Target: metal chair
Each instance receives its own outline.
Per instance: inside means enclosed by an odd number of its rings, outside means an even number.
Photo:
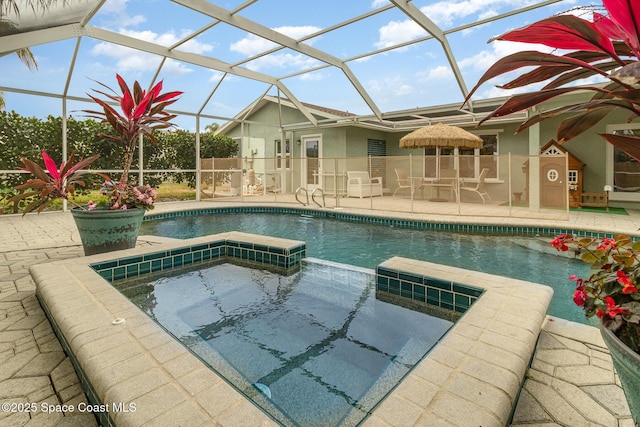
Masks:
[[[486,168],[483,168],[481,172],[478,180],[475,186],[460,186],[460,190],[468,191],[476,193],[482,198],[483,204],[485,204],[487,200],[491,200],[490,196],[484,189],[485,179],[490,169]]]
[[[399,190],[405,189],[409,189],[411,196],[415,190],[415,189],[412,183],[412,179],[407,176],[406,172],[402,169],[394,169],[397,178],[396,181],[398,186],[395,190],[392,196],[395,198],[396,194]]]

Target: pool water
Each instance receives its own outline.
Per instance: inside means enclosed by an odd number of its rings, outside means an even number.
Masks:
[[[353,426],[358,424],[373,408],[432,347],[451,326],[451,322],[380,301],[375,299],[375,277],[372,271],[333,264],[305,261],[300,272],[288,277],[231,264],[220,264],[144,282],[123,282],[114,284],[136,304],[240,390],[284,425],[313,426]]]
[[[354,222],[289,214],[251,213],[234,213],[187,216],[143,222],[141,233],[176,238],[188,238],[229,231],[238,231],[305,241],[307,256],[369,268],[374,268],[383,261],[393,256],[400,256],[499,275],[547,285],[555,289],[548,314],[577,322],[587,323],[582,309],[572,302],[573,284],[568,279],[569,275],[590,276],[589,266],[581,261],[560,256],[547,242],[552,238],[521,237],[424,230]]]

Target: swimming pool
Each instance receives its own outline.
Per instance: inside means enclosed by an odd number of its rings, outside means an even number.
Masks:
[[[262,212],[258,213],[221,213],[174,217],[143,222],[141,233],[176,238],[188,238],[234,230],[303,241],[307,242],[307,256],[369,268],[373,268],[381,262],[393,256],[400,256],[499,275],[551,286],[555,291],[549,310],[549,314],[582,323],[587,323],[582,309],[574,305],[571,297],[574,287],[568,278],[571,274],[589,275],[589,266],[579,261],[556,255],[555,250],[548,245],[549,237],[535,237],[477,234],[466,232],[447,232],[315,217],[307,215]]]
[[[436,343],[453,323],[375,299],[375,277],[372,272],[341,265],[307,261],[297,274],[286,276],[226,263],[179,273],[173,276],[113,283],[133,302],[240,390],[284,425],[313,426],[353,426],[358,424],[373,408]]]

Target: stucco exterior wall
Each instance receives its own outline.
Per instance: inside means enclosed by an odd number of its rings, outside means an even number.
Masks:
[[[292,159],[301,158],[301,146],[295,143],[307,136],[319,136],[322,141],[321,157],[347,159],[337,167],[341,169],[354,170],[367,170],[367,140],[372,139],[386,141],[386,156],[395,156],[422,155],[423,149],[399,149],[399,139],[407,132],[388,132],[351,126],[325,128],[310,128],[286,133],[285,138],[290,140]],[[564,144],[565,148],[585,163],[584,174],[584,192],[602,192],[606,181],[606,161],[607,143],[597,134],[606,132],[607,124],[626,124],[625,112],[618,112],[611,115],[584,134]],[[277,104],[269,103],[263,108],[258,109],[247,118],[252,122],[243,124],[244,136],[264,139],[264,148],[258,152],[258,156],[275,156],[275,145],[273,141],[282,137],[279,125],[279,113]],[[476,133],[490,133],[495,132],[498,136],[498,155],[505,156],[509,153],[516,156],[526,156],[530,154],[530,131],[526,130],[516,135],[515,133],[520,123],[494,123],[489,122],[479,127],[467,127],[466,130]],[[543,146],[552,139],[556,139],[556,131],[561,121],[558,117],[546,120],[539,124],[539,147]],[[283,124],[303,123],[308,120],[297,110],[282,106]],[[237,125],[226,134],[231,137],[239,137],[241,133],[241,126]],[[385,181],[394,180],[392,167],[388,169]],[[512,168],[521,168],[519,164],[513,163]],[[515,157],[515,162],[521,162],[523,158]]]

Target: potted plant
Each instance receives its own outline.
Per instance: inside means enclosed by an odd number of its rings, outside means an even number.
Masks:
[[[495,77],[526,67],[533,67],[500,87],[508,90],[546,82],[541,89],[512,96],[482,121],[537,107],[536,111],[518,127],[517,133],[549,118],[563,116],[557,131],[557,141],[563,143],[588,130],[614,110],[621,109],[629,111],[629,122],[640,117],[640,62],[640,1],[603,0],[603,9],[579,8],[585,17],[589,11],[591,20],[571,14],[554,16],[508,32],[491,40],[501,40],[545,45],[557,50],[552,53],[533,51],[516,52],[501,59],[488,69],[467,97],[465,104],[482,84]],[[586,316],[599,316],[601,333],[610,350],[633,416],[637,421],[640,417],[640,356],[639,351],[640,292],[640,243],[634,243],[627,235],[600,241],[592,239],[575,240],[572,236],[562,235],[551,241],[552,245],[563,251],[573,248],[583,261],[590,263],[596,271],[589,279],[571,278],[577,282],[573,300],[585,309]],[[632,135],[600,134],[606,140],[640,162],[640,138]],[[598,77],[606,83],[599,85],[577,86],[579,79]],[[586,99],[578,100],[561,96],[572,93],[593,94]],[[552,99],[556,102],[552,108],[545,108],[545,102]]]
[[[112,181],[107,175],[99,174],[105,180],[101,190],[108,198],[107,206],[99,206],[90,201],[87,206],[75,206],[71,211],[79,231],[86,255],[134,247],[145,211],[152,208],[157,193],[150,185],[137,185],[129,182],[129,174],[139,139],[146,137],[157,144],[152,131],[172,127],[171,120],[177,116],[166,112],[165,108],[175,102],[183,92],[170,92],[162,94],[162,80],[149,91],[144,91],[136,80],[131,90],[122,77],[116,74],[121,95],[102,83],[96,82],[113,93],[94,90],[97,94],[106,96],[105,100],[89,95],[102,109],[98,111],[92,110],[82,110],[90,116],[110,125],[112,134],[99,134],[100,137],[119,145],[123,155],[121,159],[123,171],[118,181]],[[70,200],[77,187],[87,185],[83,175],[90,172],[83,170],[97,159],[98,154],[74,163],[75,152],[71,154],[68,162],[62,162],[59,166],[43,150],[43,158],[46,170],[28,159],[22,159],[26,170],[33,174],[34,178],[14,188],[21,192],[10,201],[28,201],[23,210],[25,214],[35,210],[39,213],[53,200],[59,198]],[[121,113],[110,105],[110,101],[119,105]]]
[[[595,238],[576,239],[573,235],[559,235],[549,243],[561,252],[571,250],[585,262],[591,264],[594,273],[586,279],[573,275],[569,278],[577,285],[572,296],[574,303],[583,308],[587,318],[597,316],[600,320],[600,328],[602,336],[610,351],[633,416],[636,420],[640,419],[640,354],[640,242],[631,240],[629,236],[623,235],[599,240]]]

